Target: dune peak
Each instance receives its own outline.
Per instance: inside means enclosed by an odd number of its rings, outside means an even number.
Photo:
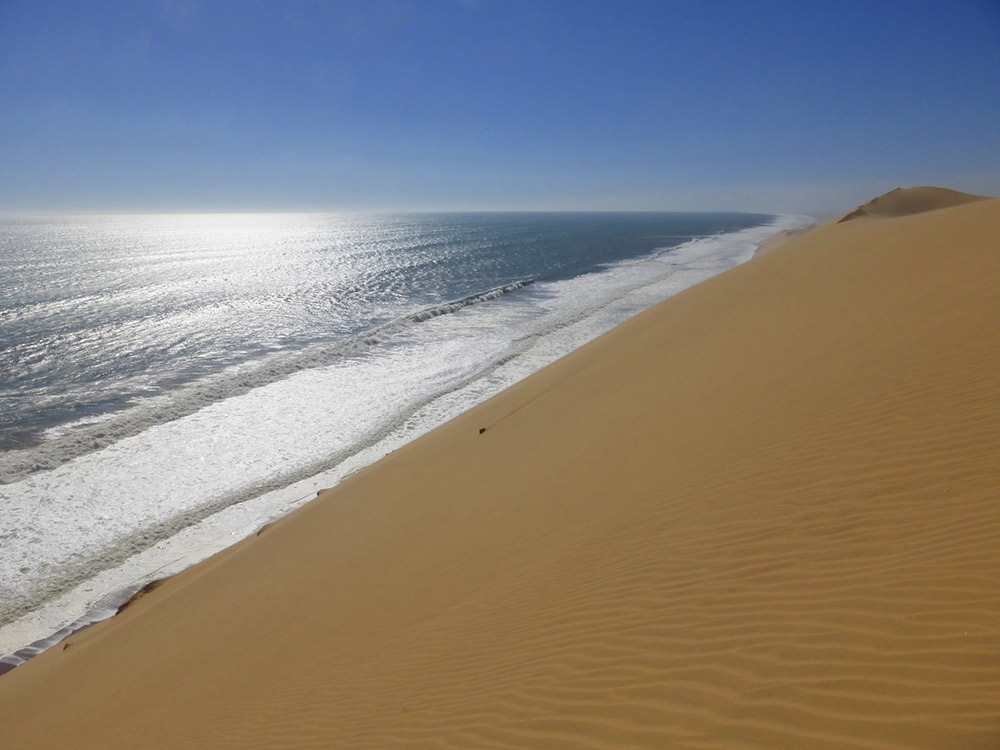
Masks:
[[[919,186],[908,188],[896,188],[869,201],[841,217],[837,223],[868,217],[895,217],[912,215],[987,199],[986,197],[934,186]]]

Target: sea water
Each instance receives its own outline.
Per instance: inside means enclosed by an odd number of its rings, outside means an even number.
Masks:
[[[233,543],[348,475],[601,334],[643,309],[753,256],[757,243],[776,231],[802,223],[804,217],[727,214],[625,213],[374,215],[296,214],[69,216],[0,219],[0,658],[17,664],[73,628],[106,616],[143,583],[177,571]]]

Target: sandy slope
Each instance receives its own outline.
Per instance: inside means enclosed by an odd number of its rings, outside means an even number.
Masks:
[[[841,217],[839,223],[865,217],[899,217],[988,199],[985,197],[932,186],[922,186],[908,189],[897,188],[875,198]]]
[[[15,748],[99,747],[796,748],[997,748],[1000,739],[1000,200],[987,200],[909,215],[832,222],[662,304],[322,495],[320,499],[234,548],[166,582],[113,618],[0,678],[0,740]]]

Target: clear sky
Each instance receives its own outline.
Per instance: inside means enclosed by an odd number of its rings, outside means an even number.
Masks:
[[[839,211],[896,186],[933,184],[1000,195],[1000,0],[730,0],[0,0],[0,211],[345,210],[533,209]]]

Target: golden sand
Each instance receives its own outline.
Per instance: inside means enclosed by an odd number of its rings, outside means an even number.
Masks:
[[[1000,199],[953,204],[945,191],[937,205],[923,188],[913,195],[922,212],[910,212],[905,190],[889,208],[826,224],[654,308],[358,474],[257,535],[161,584],[117,615],[0,677],[0,744],[13,748],[873,748],[997,748],[1000,736]]]
[[[774,250],[783,245],[790,240],[805,233],[815,227],[815,224],[807,225],[781,231],[769,237],[762,242],[758,244],[755,255],[760,255]]]

